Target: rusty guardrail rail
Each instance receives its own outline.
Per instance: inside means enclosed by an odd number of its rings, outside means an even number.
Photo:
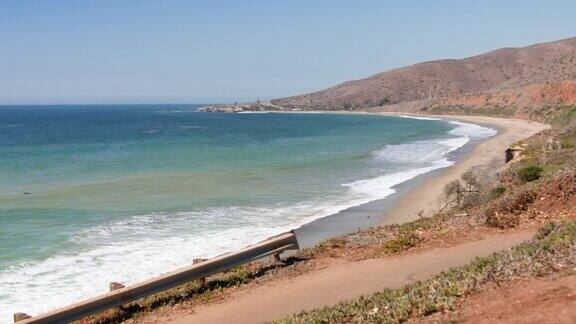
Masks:
[[[300,249],[294,232],[290,231],[245,248],[238,251],[224,254],[187,267],[181,268],[157,277],[92,298],[36,316],[30,317],[23,313],[14,314],[19,324],[30,323],[66,323],[115,307],[125,304],[180,285],[190,281],[205,278],[210,275],[268,256],[279,258],[280,253],[287,250]]]

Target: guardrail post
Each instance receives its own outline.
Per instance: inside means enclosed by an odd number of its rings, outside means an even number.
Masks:
[[[25,313],[21,312],[13,314],[13,318],[15,323],[17,322],[31,318],[31,316]]]
[[[118,282],[110,282],[109,287],[109,291],[111,292],[120,289],[125,288],[125,285],[122,284]],[[122,311],[123,307],[123,305],[119,305],[121,306],[116,307],[117,310]]]
[[[280,254],[281,253],[278,253],[273,255],[275,261],[277,262],[281,262],[282,260]]]
[[[117,282],[111,282],[109,285],[109,290],[112,291],[120,289],[125,288],[125,285],[122,284]]]
[[[195,264],[203,262],[207,260],[208,259],[200,258],[197,258],[193,259],[193,264]],[[199,280],[202,286],[203,285],[206,283],[206,278],[200,278]]]

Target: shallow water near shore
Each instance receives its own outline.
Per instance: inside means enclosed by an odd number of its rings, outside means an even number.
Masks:
[[[340,235],[353,232],[373,226],[379,225],[386,221],[389,213],[395,209],[399,200],[413,189],[423,184],[428,178],[439,176],[448,169],[444,168],[440,168],[429,172],[421,174],[413,178],[392,187],[394,192],[388,196],[363,204],[351,207],[334,214],[315,220],[296,229],[296,234],[301,247],[312,247],[321,241],[330,238]],[[452,152],[448,153],[445,157],[453,163],[457,163],[469,155],[475,146],[479,143],[481,138],[476,139],[478,140],[473,140],[467,145]]]
[[[0,288],[0,322],[8,321],[12,312],[23,311],[34,314],[103,292],[111,281],[131,283],[187,265],[193,258],[208,257],[236,249],[346,209],[386,198],[395,193],[395,187],[411,179],[452,165],[451,156],[469,142],[493,135],[494,131],[480,126],[434,119],[355,115],[305,114],[210,114],[194,112],[194,106],[148,105],[144,106],[66,106],[0,107]]]

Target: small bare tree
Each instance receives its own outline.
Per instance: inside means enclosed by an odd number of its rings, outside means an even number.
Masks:
[[[443,189],[444,199],[444,205],[441,210],[443,210],[449,207],[457,207],[466,208],[480,202],[484,185],[472,171],[466,171],[458,180],[454,180],[446,184]]]

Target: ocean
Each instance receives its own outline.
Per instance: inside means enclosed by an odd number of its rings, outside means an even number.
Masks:
[[[13,312],[35,314],[107,291],[108,283],[114,281],[130,284],[190,264],[193,258],[205,258],[237,249],[351,207],[385,198],[395,192],[394,186],[426,173],[452,165],[449,155],[470,143],[494,135],[494,130],[475,125],[439,119],[337,114],[273,113],[217,114],[196,112],[197,105],[134,105],[78,106],[0,106],[0,322],[10,322]]]

